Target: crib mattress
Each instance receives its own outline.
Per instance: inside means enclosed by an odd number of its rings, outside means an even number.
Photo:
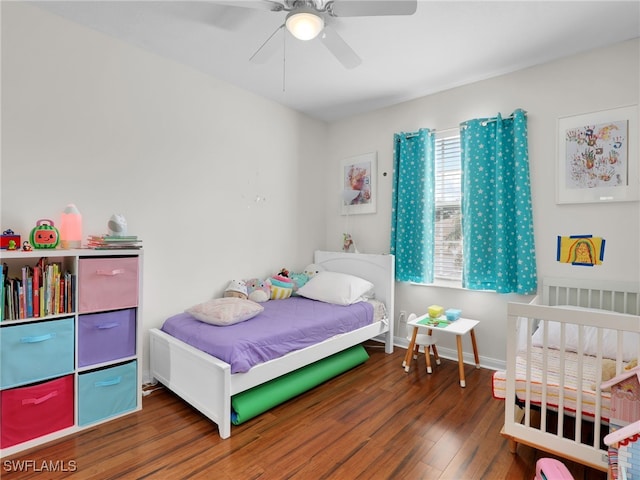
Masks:
[[[176,338],[231,365],[231,373],[247,372],[253,366],[323,341],[338,335],[352,331],[370,324],[374,321],[374,306],[369,302],[360,302],[347,306],[338,305],[297,297],[293,297],[283,300],[273,300],[263,303],[264,311],[252,319],[232,325],[221,327],[202,322],[187,313],[178,314],[166,319],[161,330]]]
[[[585,355],[580,356],[573,352],[564,352],[565,357],[564,374],[564,388],[560,384],[560,350],[547,349],[547,367],[546,406],[555,409],[559,408],[560,396],[564,394],[563,407],[565,411],[576,412],[578,395],[578,364],[582,363],[582,414],[591,417],[595,416],[597,394],[595,390],[596,383],[596,357]],[[542,405],[543,393],[543,349],[539,347],[532,347],[531,352],[532,370],[531,368],[530,397],[531,403],[535,405]],[[516,397],[524,403],[526,392],[526,356],[519,354],[516,359]],[[494,399],[505,399],[506,393],[506,371],[495,371],[492,377],[492,388]],[[610,412],[610,391],[601,391],[601,419],[608,422]]]

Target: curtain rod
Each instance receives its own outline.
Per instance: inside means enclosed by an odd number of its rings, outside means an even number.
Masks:
[[[459,127],[448,127],[450,128],[442,129],[431,129],[430,128],[429,133],[441,133],[451,131],[455,131],[459,130]],[[419,135],[419,132],[410,132],[412,133],[408,133],[404,134],[405,138],[409,139],[415,137]]]
[[[490,118],[482,120],[481,123],[482,126],[486,126],[488,123],[492,123],[497,121],[497,118],[493,117],[495,118]],[[521,109],[518,109],[508,116],[504,117],[502,117],[503,120],[508,119],[513,119],[516,111],[520,110]],[[466,128],[467,126],[467,122],[463,122],[460,126],[460,128]],[[525,117],[527,116],[527,112],[523,110],[521,110],[523,113]]]
[[[451,131],[459,130],[466,127],[466,122],[461,123],[459,127],[451,127],[443,129],[430,129],[429,133],[441,133]],[[404,133],[404,137],[407,139],[415,137],[419,135],[419,132]],[[481,126],[485,126],[489,123],[497,121],[497,118],[489,118],[491,119],[486,119],[481,122]],[[504,119],[513,119],[515,112],[506,117],[502,117],[504,121]],[[524,115],[527,116],[527,112],[523,111]]]

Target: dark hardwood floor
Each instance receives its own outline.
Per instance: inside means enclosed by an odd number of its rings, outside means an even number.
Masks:
[[[521,444],[516,455],[509,453],[507,442],[499,433],[503,422],[504,403],[491,397],[491,370],[465,367],[467,388],[459,387],[457,362],[444,359],[431,375],[426,374],[423,356],[407,375],[400,366],[405,350],[397,348],[392,355],[386,355],[378,345],[367,347],[371,357],[366,363],[318,387],[239,426],[233,426],[230,439],[220,440],[215,425],[172,393],[162,389],[144,398],[142,411],[2,460],[0,475],[3,479],[235,479],[457,479],[533,479],[536,462],[543,454]],[[607,474],[565,461],[576,480],[605,480]]]

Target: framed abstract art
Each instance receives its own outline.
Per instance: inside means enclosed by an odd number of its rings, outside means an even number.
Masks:
[[[373,152],[347,158],[341,161],[341,172],[340,176],[341,188],[341,215],[376,213],[376,197],[377,153]]]
[[[572,116],[558,118],[558,148],[556,190],[556,200],[557,204],[634,201],[638,200],[639,179],[638,174],[638,121],[637,106],[629,106],[619,108]]]

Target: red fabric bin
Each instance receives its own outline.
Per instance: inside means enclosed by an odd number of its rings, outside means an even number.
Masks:
[[[57,379],[33,385],[5,390],[1,392],[0,397],[1,420],[0,447],[6,448],[74,425],[74,378],[72,374]]]

